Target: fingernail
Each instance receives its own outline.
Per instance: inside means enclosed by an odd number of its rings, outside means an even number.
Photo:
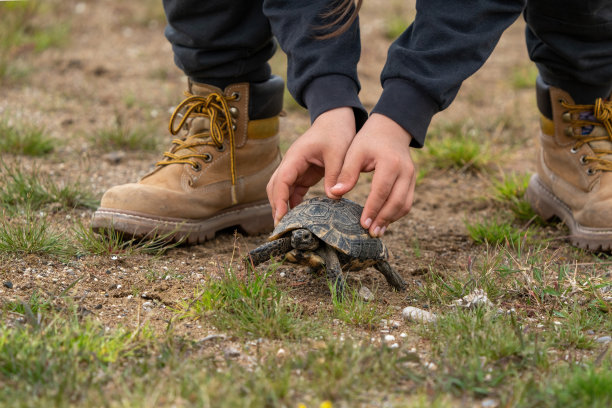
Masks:
[[[372,219],[371,218],[367,218],[369,219],[366,219],[365,223],[365,227],[369,229],[369,227],[370,227],[372,223]]]
[[[383,236],[386,231],[386,226],[383,226],[380,231],[380,236]]]
[[[332,189],[339,189],[343,187],[344,186],[340,183],[339,183],[335,184],[335,185],[330,188]]]
[[[374,230],[373,236],[374,235],[376,237],[380,236],[380,231],[381,229],[378,225]]]

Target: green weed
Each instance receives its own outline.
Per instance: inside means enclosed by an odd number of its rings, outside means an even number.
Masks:
[[[49,225],[45,217],[35,216],[31,210],[26,210],[25,219],[19,218],[2,217],[2,223],[0,223],[0,252],[22,255],[29,254],[46,255],[61,258],[66,258],[74,253],[74,249],[70,243],[62,233],[53,230]]]
[[[524,197],[530,178],[530,174],[522,174],[513,173],[509,174],[504,174],[500,180],[494,179],[492,182],[493,197],[495,201],[507,207],[514,214],[515,218],[521,221],[540,220]]]
[[[332,301],[334,316],[340,320],[351,325],[371,329],[378,327],[381,320],[387,318],[390,314],[390,310],[379,311],[375,303],[366,301],[361,297],[356,289],[346,286],[343,295],[338,295],[334,283],[328,282],[329,289],[332,295]]]
[[[479,244],[502,245],[507,244],[513,246],[520,245],[521,241],[529,240],[533,233],[530,229],[525,230],[516,227],[511,223],[494,219],[484,219],[483,221],[471,222],[466,221],[466,228],[470,237],[474,242]]]
[[[83,224],[79,219],[73,229],[73,231],[80,254],[101,255],[120,255],[129,256],[138,253],[149,254],[157,256],[164,254],[166,251],[181,244],[180,240],[174,243],[170,242],[173,232],[166,234],[148,236],[141,239],[134,238],[112,228],[95,231],[88,225]]]
[[[98,132],[92,135],[90,139],[93,145],[105,151],[123,150],[138,151],[153,151],[157,150],[158,140],[154,132],[146,128],[133,128],[125,123],[121,116],[116,115],[113,125]]]
[[[250,336],[280,339],[291,338],[299,338],[307,334],[308,326],[300,319],[301,309],[287,295],[277,287],[271,277],[275,268],[273,267],[262,273],[251,271],[239,275],[228,267],[220,279],[211,279],[207,285],[198,292],[193,300],[188,303],[184,302],[179,309],[179,315],[183,318],[204,318],[212,321],[215,326],[222,330],[228,330]]]
[[[424,150],[418,157],[425,156],[418,162],[425,166],[441,169],[454,169],[462,171],[470,170],[475,171],[484,169],[493,160],[486,141],[482,136],[479,130],[468,123],[453,123],[455,124],[438,125],[431,131],[430,140]]]
[[[499,391],[508,380],[518,379],[523,371],[529,369],[546,368],[549,364],[545,345],[532,333],[523,333],[523,329],[516,319],[514,315],[499,315],[484,308],[480,307],[473,310],[460,309],[446,314],[439,319],[436,325],[423,325],[422,335],[432,341],[433,360],[438,367],[445,367],[433,380],[439,389],[446,392],[454,392],[460,394],[467,392],[477,396],[486,396]]]
[[[15,213],[24,209],[38,210],[52,204],[59,204],[61,208],[67,209],[82,208],[96,208],[98,201],[93,197],[93,193],[84,188],[79,181],[62,185],[57,184],[47,177],[43,176],[36,168],[28,171],[17,165],[8,165],[0,160],[0,187],[0,206],[9,212]]]
[[[13,154],[17,154],[31,156],[43,156],[53,151],[56,141],[47,135],[43,128],[38,126],[22,123],[12,124],[6,115],[0,119],[0,152]]]

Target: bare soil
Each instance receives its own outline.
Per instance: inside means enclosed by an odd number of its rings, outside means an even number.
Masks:
[[[65,46],[30,56],[33,69],[26,81],[2,85],[0,112],[41,124],[57,141],[57,148],[51,156],[43,158],[3,157],[7,162],[19,161],[26,168],[36,167],[58,182],[82,181],[99,196],[110,186],[137,180],[152,167],[172,139],[166,129],[170,111],[182,98],[186,80],[174,64],[171,48],[163,35],[164,23],[148,2],[66,1],[63,16],[71,25],[69,43]],[[401,321],[401,309],[406,306],[428,306],[415,303],[413,295],[427,274],[435,271],[443,275],[465,274],[469,263],[485,257],[486,247],[474,244],[466,232],[465,221],[489,217],[497,212],[496,204],[487,198],[491,178],[504,172],[530,172],[534,170],[538,114],[533,90],[513,88],[511,77],[514,72],[528,63],[523,37],[524,24],[521,19],[507,30],[492,56],[481,70],[465,82],[452,107],[434,118],[434,123],[468,121],[491,132],[491,148],[499,157],[488,172],[432,171],[418,184],[414,206],[410,214],[392,225],[383,239],[393,255],[391,262],[408,283],[408,290],[402,294],[392,291],[374,269],[350,274],[349,284],[362,284],[373,290],[380,305],[391,307],[393,319]],[[65,290],[86,314],[92,314],[109,326],[121,325],[136,326],[147,321],[159,330],[165,330],[180,302],[190,301],[204,282],[219,276],[229,264],[240,272],[240,258],[249,250],[264,242],[266,235],[248,237],[229,231],[204,244],[173,249],[161,257],[142,255],[128,257],[88,256],[66,263],[42,257],[1,258],[0,280],[13,282],[12,290],[0,285],[0,297],[7,299],[26,299],[34,292],[58,295]],[[381,91],[379,77],[390,41],[385,35],[386,22],[394,14],[412,16],[411,2],[396,2],[365,1],[362,17],[363,53],[359,68],[362,85],[362,99],[368,109],[374,106]],[[92,144],[91,136],[113,124],[117,117],[132,126],[149,126],[161,142],[157,152],[129,152],[117,163],[106,159],[107,152]],[[310,315],[332,307],[326,279],[309,275],[300,266],[284,265],[277,270],[275,279]],[[281,133],[285,146],[295,139],[309,126],[306,111],[288,108],[288,114],[282,118]],[[90,210],[61,210],[51,215],[56,228],[69,232],[79,216],[87,223],[92,214]],[[216,331],[206,321],[174,321],[176,332],[198,339]],[[565,229],[554,225],[541,231],[550,239],[549,250],[572,253],[563,239]],[[366,174],[347,197],[363,204],[369,190],[368,178]],[[491,126],[502,117],[510,124],[502,129]],[[323,189],[315,186],[310,194],[319,196]],[[283,75],[282,64],[275,64],[276,73]],[[142,308],[148,301],[154,306]]]

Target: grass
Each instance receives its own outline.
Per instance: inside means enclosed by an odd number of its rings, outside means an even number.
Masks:
[[[42,127],[23,122],[12,124],[7,115],[0,119],[0,152],[5,153],[38,157],[46,155],[54,150],[54,146],[58,143],[54,139],[49,136]]]
[[[525,198],[525,194],[530,178],[530,174],[508,173],[510,174],[503,174],[501,179],[493,179],[492,186],[493,200],[497,203],[502,205],[507,208],[513,213],[516,220],[523,221],[538,220],[539,223],[544,222],[537,217],[530,205]]]
[[[366,301],[359,295],[358,290],[351,287],[345,287],[345,292],[343,296],[339,296],[333,284],[328,282],[332,300],[333,310],[333,314],[337,319],[354,326],[361,327],[369,329],[373,329],[379,326],[382,319],[386,319],[390,314],[389,310],[379,311],[376,303]]]
[[[39,210],[52,205],[57,205],[61,208],[67,210],[78,208],[96,208],[98,203],[92,192],[87,189],[79,182],[57,184],[49,177],[43,175],[36,167],[29,171],[18,165],[10,165],[0,160],[0,187],[0,208],[4,208],[9,213],[23,212],[26,208],[32,210]]]
[[[465,122],[438,125],[433,127],[428,136],[427,147],[418,153],[418,163],[424,168],[447,169],[453,169],[461,171],[477,171],[485,169],[492,162],[493,158],[489,150],[487,143],[480,130],[469,123]]]
[[[23,255],[32,254],[62,258],[66,258],[70,256],[74,253],[73,247],[64,234],[51,228],[46,218],[34,215],[32,211],[26,211],[25,218],[12,218],[1,216],[2,222],[0,225],[0,253]]]
[[[67,21],[58,22],[55,16],[58,4],[32,0],[28,1],[0,2],[0,82],[23,79],[32,69],[27,60],[27,56],[34,52],[40,52],[49,48],[62,46],[67,42],[70,29],[70,25]],[[48,23],[53,20],[53,24]]]
[[[534,89],[536,80],[538,75],[538,71],[536,66],[532,63],[516,67],[512,73],[511,78],[511,84],[514,89]]]
[[[466,228],[469,236],[476,244],[488,244],[492,245],[507,244],[513,246],[519,245],[521,241],[529,239],[534,233],[530,230],[524,230],[515,226],[511,223],[494,219],[482,219],[484,220],[473,222],[466,222]]]
[[[111,229],[104,229],[98,232],[93,231],[90,225],[83,224],[80,220],[74,226],[73,231],[77,247],[80,254],[99,255],[112,255],[131,256],[138,253],[147,254],[158,256],[163,254],[168,250],[181,244],[181,241],[173,243],[168,242],[173,232],[166,234],[138,239],[126,236],[122,232]]]
[[[252,337],[263,337],[279,339],[292,338],[300,338],[315,329],[305,324],[300,318],[301,310],[284,292],[279,289],[270,277],[275,269],[270,269],[263,273],[252,271],[240,275],[227,267],[220,279],[211,279],[206,286],[199,291],[191,301],[182,303],[179,310],[182,318],[200,318],[211,321],[219,330],[228,330]]]
[[[155,134],[151,129],[144,127],[132,127],[126,123],[120,115],[116,115],[112,125],[99,131],[91,136],[90,140],[94,146],[105,151],[125,150],[134,151],[156,151],[158,146],[158,140]]]

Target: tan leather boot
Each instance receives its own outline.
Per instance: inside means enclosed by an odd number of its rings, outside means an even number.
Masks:
[[[593,250],[612,250],[612,102],[597,98],[593,105],[576,105],[569,94],[560,89],[549,87],[550,102],[548,106],[550,115],[541,114],[541,148],[537,164],[537,173],[532,176],[526,194],[527,199],[536,213],[547,221],[555,216],[559,218],[569,227],[571,243],[577,247]],[[542,84],[540,79],[538,93],[540,111],[546,111],[546,101],[542,100]]]
[[[239,227],[249,235],[273,230],[273,220],[266,193],[266,184],[280,161],[278,126],[284,85],[280,77],[273,77],[268,83],[258,84],[256,98],[252,87],[247,83],[232,84],[223,90],[212,86],[190,82],[186,99],[175,109],[170,121],[170,133],[181,136],[173,140],[171,148],[153,171],[138,182],[111,187],[103,196],[100,207],[93,216],[92,225],[93,229],[111,228],[136,237],[149,237],[170,234],[173,240],[185,239],[190,243],[198,243],[213,238],[219,230],[231,227]]]

